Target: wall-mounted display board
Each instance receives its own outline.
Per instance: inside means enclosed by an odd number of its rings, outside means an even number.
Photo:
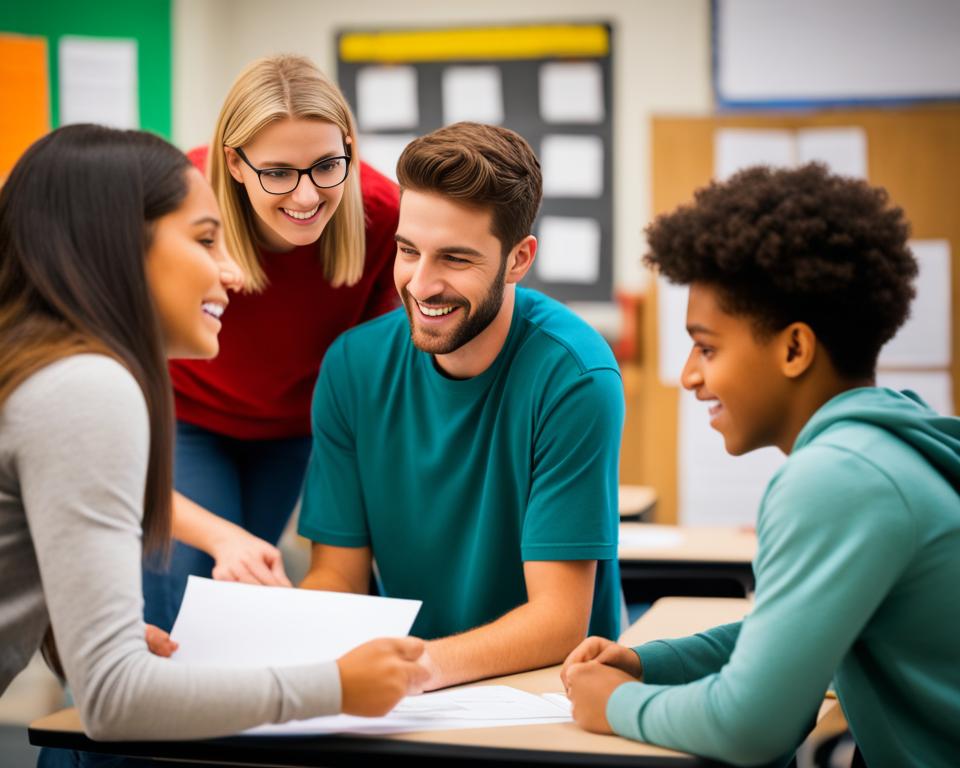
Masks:
[[[697,118],[656,117],[653,122],[653,213],[665,213],[692,199],[693,191],[709,182],[729,161],[720,155],[729,151],[729,138],[751,135],[759,142],[754,148],[795,141],[830,138],[832,147],[844,136],[848,151],[842,156],[851,159],[871,183],[887,188],[892,201],[903,208],[912,226],[912,246],[921,268],[913,314],[901,333],[882,351],[878,379],[881,385],[915,389],[942,412],[960,406],[960,335],[952,330],[960,327],[960,218],[956,214],[960,191],[960,106],[946,105],[901,109],[834,111],[813,114],[745,115]],[[654,486],[658,492],[657,522],[742,523],[753,520],[764,484],[782,459],[773,448],[735,459],[722,455],[722,439],[706,432],[702,404],[688,401],[677,385],[663,383],[661,360],[662,323],[675,314],[676,296],[653,283],[644,304],[642,367],[624,373],[636,383],[638,413],[628,420],[623,462],[638,462],[640,469],[630,481]],[[804,154],[794,146],[794,161]]]
[[[360,156],[386,174],[394,177],[397,157],[410,139],[461,119],[503,125],[525,136],[539,156],[544,178],[544,202],[534,231],[541,243],[533,270],[523,281],[563,301],[610,302],[613,296],[612,217],[612,69],[611,28],[604,24],[544,24],[531,26],[404,30],[350,30],[338,34],[338,80],[358,119]]]
[[[171,0],[98,0],[94,2],[79,2],[68,0],[45,0],[41,2],[0,3],[0,32],[43,37],[47,42],[50,124],[54,127],[70,122],[97,122],[122,127],[142,128],[169,138],[171,134],[172,72],[171,55]]]
[[[866,105],[960,99],[960,4],[953,0],[802,0],[713,0],[714,84],[718,106],[733,108],[774,108],[834,105]]]
[[[0,184],[9,173],[18,158],[28,146],[50,129],[49,84],[46,38],[42,37],[0,33],[0,102],[6,106],[0,112]]]

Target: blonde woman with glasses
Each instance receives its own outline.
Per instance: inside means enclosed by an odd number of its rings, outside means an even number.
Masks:
[[[147,621],[169,631],[176,615],[189,574],[272,585],[289,585],[276,545],[299,496],[310,448],[310,399],[320,363],[329,344],[345,330],[397,306],[392,274],[398,206],[397,186],[359,160],[354,118],[342,93],[308,58],[278,55],[252,62],[239,76],[224,101],[210,148],[195,149],[189,156],[207,174],[222,210],[227,249],[246,271],[245,291],[232,301],[216,360],[171,362],[177,418],[173,534],[178,539],[167,570],[144,572],[145,614]]]

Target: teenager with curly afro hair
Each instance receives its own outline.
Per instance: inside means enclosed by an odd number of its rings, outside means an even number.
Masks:
[[[769,483],[758,513],[755,606],[746,620],[685,639],[654,642],[632,649],[590,637],[567,658],[562,673],[578,724],[590,730],[609,732],[741,765],[765,763],[788,754],[798,745],[832,680],[857,745],[861,766],[954,765],[960,750],[960,670],[955,642],[960,630],[960,494],[960,419],[939,416],[914,395],[873,386],[878,352],[908,317],[917,265],[907,246],[908,223],[884,190],[809,165],[793,170],[750,169],[698,191],[693,202],[657,219],[648,229],[648,263],[673,282],[690,286],[686,323],[693,344],[680,381],[701,400],[711,401],[710,421],[734,456],[773,444],[789,457]]]

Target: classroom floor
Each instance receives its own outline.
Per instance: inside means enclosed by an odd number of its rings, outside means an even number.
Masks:
[[[36,765],[39,749],[28,744],[26,727],[22,725],[0,724],[0,763],[6,768],[32,768]]]

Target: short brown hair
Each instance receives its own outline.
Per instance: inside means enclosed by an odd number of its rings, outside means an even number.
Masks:
[[[501,242],[503,255],[507,254],[519,241],[531,233],[542,197],[542,177],[539,162],[527,141],[517,133],[506,128],[469,122],[459,122],[418,138],[410,143],[403,151],[397,165],[397,177],[402,189],[432,192],[454,199],[468,206],[492,209],[492,232]]]

